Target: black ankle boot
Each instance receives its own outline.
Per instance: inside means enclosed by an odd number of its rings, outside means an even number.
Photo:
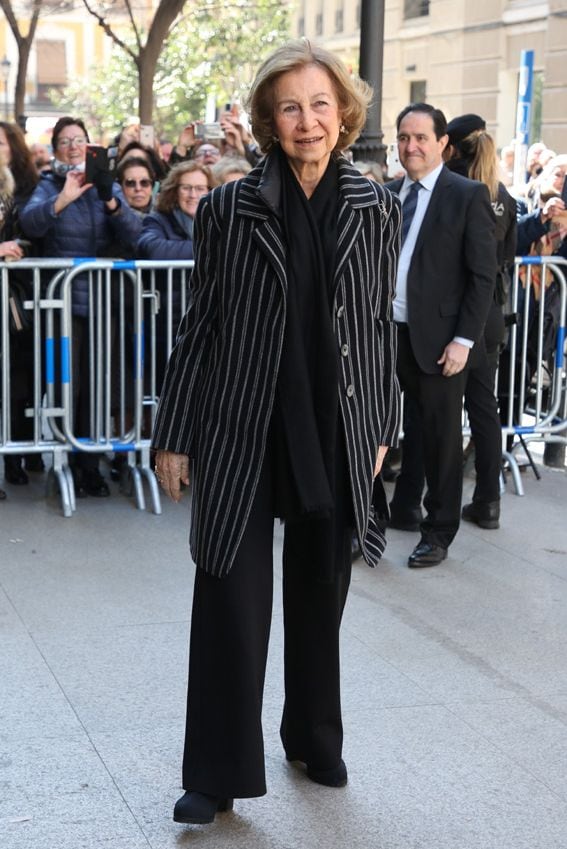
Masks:
[[[233,799],[226,798],[222,798],[194,791],[187,791],[177,802],[174,808],[173,818],[174,822],[192,824],[205,824],[213,822],[217,812],[224,812],[232,810],[233,806]]]
[[[342,758],[337,766],[329,769],[316,769],[305,762],[302,758],[290,756],[286,754],[287,761],[297,761],[306,765],[306,774],[310,780],[323,785],[331,787],[342,787],[346,786],[348,779],[347,769],[344,761]]]

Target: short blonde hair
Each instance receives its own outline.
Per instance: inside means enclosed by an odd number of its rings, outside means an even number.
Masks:
[[[372,95],[372,88],[360,78],[352,76],[341,60],[328,50],[311,44],[307,39],[290,41],[274,51],[259,68],[245,103],[250,119],[252,132],[262,152],[267,153],[277,144],[274,135],[274,90],[277,79],[283,74],[308,66],[316,65],[323,69],[329,76],[333,84],[339,105],[339,110],[345,131],[340,134],[335,150],[340,151],[351,145],[358,137],[365,123],[367,111]]]

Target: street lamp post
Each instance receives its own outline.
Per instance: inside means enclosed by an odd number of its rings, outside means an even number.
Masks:
[[[4,83],[4,108],[5,120],[8,121],[9,119],[8,100],[8,84],[10,72],[11,64],[10,60],[5,56],[0,63],[1,68],[1,72]]]
[[[366,124],[359,139],[353,146],[353,153],[356,159],[375,161],[384,164],[386,157],[386,147],[383,143],[383,133],[381,129],[382,87],[385,0],[361,0],[361,22],[359,74],[361,78],[367,81],[374,88],[374,99],[368,111]]]

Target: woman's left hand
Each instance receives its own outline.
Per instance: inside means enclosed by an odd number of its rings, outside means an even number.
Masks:
[[[155,467],[155,471],[157,479],[166,494],[175,501],[178,502],[181,497],[181,484],[189,486],[189,459],[187,455],[177,453],[163,450],[158,450],[156,456]]]
[[[378,449],[378,452],[374,472],[374,477],[377,477],[380,473],[384,458],[388,450],[388,446],[381,445]]]
[[[22,249],[16,241],[8,241],[0,243],[0,257],[4,258],[6,261],[11,260],[18,260],[23,258],[24,254]]]

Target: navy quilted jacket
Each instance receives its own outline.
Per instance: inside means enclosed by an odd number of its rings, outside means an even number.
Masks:
[[[107,212],[104,202],[100,200],[95,188],[90,189],[58,214],[54,212],[55,201],[64,184],[64,179],[48,172],[42,174],[40,181],[28,202],[20,213],[20,221],[23,232],[32,240],[41,240],[43,256],[71,258],[80,257],[109,257],[109,248],[119,242],[132,256],[141,228],[141,220],[127,204],[117,183],[113,188],[113,193],[122,205],[114,215]],[[87,278],[78,277],[73,285],[72,308],[74,314],[85,317],[88,312]]]

